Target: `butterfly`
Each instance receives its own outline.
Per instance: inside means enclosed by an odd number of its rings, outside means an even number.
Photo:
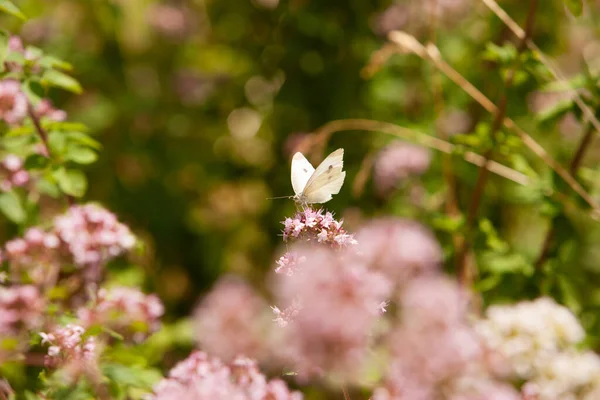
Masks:
[[[315,169],[305,157],[302,153],[298,152],[293,156],[291,167],[291,181],[293,189],[295,193],[294,200],[298,203],[302,204],[323,203],[331,200],[333,194],[338,194],[344,182],[346,172],[342,170],[343,166],[343,157],[344,151],[341,147],[333,152]]]

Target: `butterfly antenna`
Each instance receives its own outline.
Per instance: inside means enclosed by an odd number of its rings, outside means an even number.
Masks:
[[[293,196],[282,196],[278,197],[275,197],[267,198],[267,200],[280,199],[287,199],[295,197]]]

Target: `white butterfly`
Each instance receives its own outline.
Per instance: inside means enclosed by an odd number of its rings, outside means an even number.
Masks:
[[[293,156],[291,168],[291,176],[292,186],[295,193],[294,200],[300,204],[324,203],[331,200],[333,194],[338,194],[344,182],[346,172],[342,170],[343,166],[343,158],[344,150],[341,148],[333,152],[315,169],[303,155],[302,153],[298,152]]]

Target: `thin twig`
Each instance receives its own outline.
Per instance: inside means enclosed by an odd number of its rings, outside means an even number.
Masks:
[[[348,390],[343,386],[342,387],[342,391],[344,398],[344,400],[351,400]]]
[[[39,118],[36,114],[34,109],[31,103],[28,103],[28,114],[33,123],[37,133],[41,140],[44,148],[44,154],[47,158],[51,158],[52,156],[48,139],[48,135],[46,131],[42,126],[41,122]],[[70,206],[74,205],[74,198],[69,195],[65,195],[68,205]]]
[[[443,60],[438,49],[434,46],[429,46],[426,48],[412,36],[400,31],[394,31],[389,34],[389,39],[403,50],[407,50],[417,55],[426,60],[433,62],[439,70],[452,80],[480,104],[484,108],[489,112],[495,114],[498,107],[459,73]],[[593,199],[586,191],[573,177],[570,173],[547,153],[544,148],[537,143],[532,137],[509,118],[505,117],[502,122],[505,127],[515,132],[526,146],[535,154],[539,157],[553,170],[578,194],[596,211],[600,211],[600,208]]]
[[[583,160],[585,153],[588,148],[594,133],[595,133],[595,128],[590,122],[584,129],[583,137],[582,138],[570,165],[570,172],[575,175]],[[535,263],[535,267],[539,269],[543,266],[552,249],[556,233],[555,219],[551,219],[549,228],[542,245],[542,249]]]
[[[314,131],[314,137],[309,137],[307,141],[303,143],[299,146],[300,151],[307,152],[314,146],[323,146],[329,139],[333,133],[343,131],[368,131],[384,133],[431,148],[447,154],[454,154],[457,147],[453,144],[438,138],[418,131],[393,124],[374,120],[364,119],[344,119],[332,121],[320,127]],[[487,167],[491,172],[526,187],[530,182],[528,177],[520,172],[494,161],[489,161]],[[480,167],[485,164],[485,158],[478,154],[468,151],[461,155],[464,160],[475,165]]]
[[[551,61],[531,39],[527,37],[526,32],[499,6],[495,0],[481,0],[517,37],[521,39],[526,38],[526,44],[534,53],[543,65],[547,68],[557,81],[564,84],[570,88],[567,93],[572,101],[573,100],[582,111],[587,120],[590,122],[597,132],[600,132],[600,122],[591,107],[586,104],[576,89],[570,87],[569,81],[562,71]]]
[[[39,118],[36,114],[34,109],[30,102],[28,105],[28,114],[32,121],[41,140],[44,147],[44,152],[46,157],[51,158],[51,152],[48,140],[48,134],[42,126]]]
[[[502,94],[495,111],[490,131],[490,136],[493,143],[496,143],[497,134],[501,127],[506,114],[508,99],[508,92],[513,83],[514,77],[520,64],[519,60],[521,54],[526,48],[526,40],[531,34],[533,27],[537,6],[537,0],[531,0],[526,23],[525,35],[521,40],[517,48],[517,53],[516,58],[504,81],[504,85]],[[487,181],[489,170],[484,166],[480,168],[467,213],[465,228],[465,236],[470,237],[471,233],[479,208],[481,200]],[[457,257],[459,260],[459,268],[458,272],[459,280],[465,287],[469,287],[473,276],[472,271],[468,271],[466,262],[467,244],[468,241],[463,241],[462,246],[457,249]],[[493,148],[486,152],[484,156],[487,164],[493,156]]]
[[[447,189],[446,193],[445,210],[447,215],[451,218],[458,218],[461,213],[458,201],[458,194],[456,180],[452,166],[452,156],[445,153],[442,157],[442,174]],[[431,89],[436,119],[435,127],[437,136],[443,140],[448,140],[448,135],[445,130],[440,128],[438,119],[443,115],[445,106],[443,93],[442,76],[438,69],[433,66],[431,74]],[[438,0],[430,0],[429,31],[429,42],[436,46],[437,38],[437,14]],[[456,231],[452,233],[452,239],[454,248],[461,248],[465,244],[465,239],[461,232]],[[460,268],[461,260],[455,255],[455,265],[457,270]]]

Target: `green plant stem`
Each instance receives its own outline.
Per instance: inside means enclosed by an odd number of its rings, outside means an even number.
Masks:
[[[521,38],[517,50],[516,59],[508,73],[504,82],[503,91],[494,115],[490,133],[493,143],[495,140],[496,136],[504,121],[506,113],[508,98],[508,92],[513,83],[514,77],[520,64],[519,57],[527,47],[527,41],[532,32],[538,4],[538,0],[531,0],[529,6],[525,28],[525,36]],[[493,156],[493,150],[491,149],[484,154],[485,162],[484,166],[480,167],[475,186],[467,213],[465,229],[465,236],[468,238],[472,235],[473,227],[479,208],[484,189],[486,185],[489,175],[489,171],[487,166]],[[462,245],[457,252],[457,256],[459,269],[457,272],[461,284],[466,287],[471,287],[474,271],[469,271],[467,260],[468,245],[469,239],[462,241]]]

